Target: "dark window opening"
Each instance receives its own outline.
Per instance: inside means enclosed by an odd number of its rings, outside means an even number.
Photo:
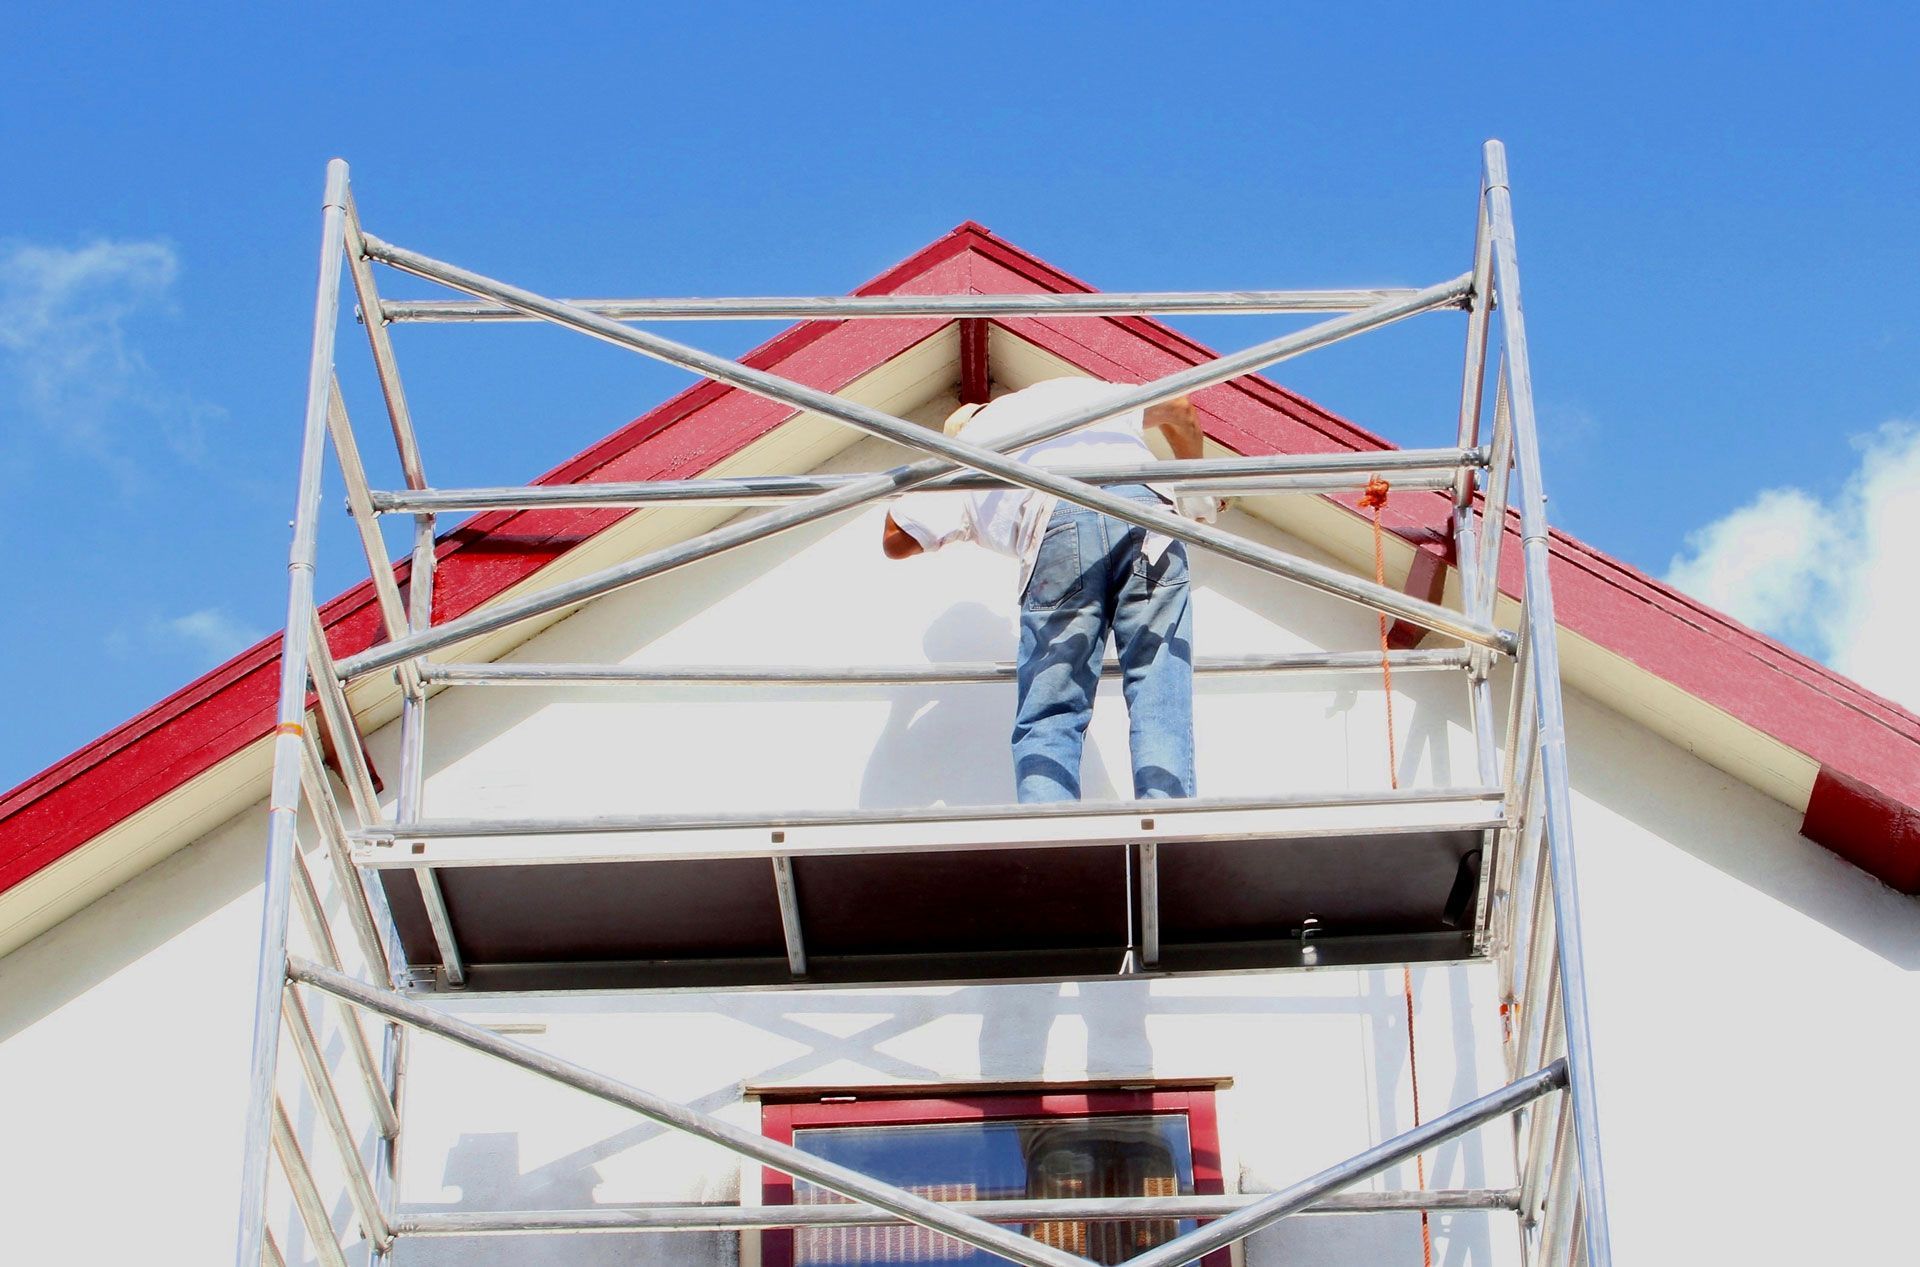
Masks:
[[[768,1136],[938,1201],[1166,1196],[1222,1192],[1212,1091],[981,1095],[957,1099],[845,1100],[768,1105],[764,1117]],[[805,1229],[769,1233],[762,1242],[765,1267],[866,1267],[870,1264],[937,1263],[987,1267],[1001,1260],[927,1228],[899,1226]],[[1102,1264],[1117,1264],[1198,1226],[1193,1219],[1136,1218],[1128,1219],[1064,1219],[1008,1224],[1037,1240]],[[841,1204],[843,1197],[768,1170],[765,1197],[768,1204]],[[1206,1267],[1224,1267],[1230,1260],[1226,1250],[1206,1257]]]

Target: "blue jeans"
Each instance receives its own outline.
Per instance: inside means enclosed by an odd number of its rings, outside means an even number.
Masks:
[[[1190,798],[1195,792],[1192,722],[1192,659],[1188,561],[1183,544],[1171,542],[1156,562],[1142,552],[1146,530],[1062,501],[1049,520],[1021,606],[1016,715],[1011,741],[1019,802],[1077,801],[1081,790],[1081,757],[1109,632],[1115,640],[1128,714],[1135,798]],[[1155,505],[1165,504],[1143,485],[1125,485],[1109,491]]]

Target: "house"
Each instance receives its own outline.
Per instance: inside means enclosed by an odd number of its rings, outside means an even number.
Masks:
[[[1903,1262],[1920,1106],[1908,1086],[1920,1021],[1920,719],[1576,540],[1551,539],[1594,1052],[1613,1240],[1620,1262]],[[948,972],[921,962],[896,983],[776,982],[724,936],[726,892],[659,890],[645,917],[693,961],[751,960],[740,981],[527,971],[549,912],[588,944],[609,912],[590,881],[528,867],[501,890],[448,898],[474,964],[465,990],[426,967],[415,993],[450,1015],[764,1135],[852,1165],[930,1165],[930,1198],[1272,1192],[1413,1126],[1415,1086],[1427,1119],[1507,1083],[1499,967],[1470,945],[1421,957],[1406,978],[1387,962],[1281,971],[1155,971],[1135,957],[1093,974],[1045,958],[1097,945],[1029,940],[1035,965]],[[227,1261],[236,1218],[278,664],[277,637],[246,652],[0,799],[1,1244],[19,1262]],[[439,687],[427,740],[422,798],[435,818],[790,813],[997,805],[1010,799],[1003,682]],[[456,1215],[823,1202],[826,1192],[464,1049],[418,1035],[402,1044],[404,1140],[393,1156],[349,1093],[365,1158],[397,1170],[397,1211],[445,1234],[402,1239],[394,1263],[874,1262],[960,1260],[954,1244],[913,1226],[458,1236]],[[831,666],[1002,661],[1009,655],[1011,564],[980,552],[893,563],[880,555],[878,506],[801,528],[462,645],[461,662]],[[802,322],[751,353],[746,363],[935,428],[958,399],[1074,373],[1141,383],[1211,355],[1149,318],[1042,316]],[[1305,675],[1203,678],[1195,704],[1202,793],[1212,798],[1387,788],[1389,760],[1377,677]],[[881,470],[905,450],[726,386],[704,384],[663,403],[539,480],[543,484]],[[432,603],[436,626],[714,527],[738,509],[556,508],[483,512],[440,537]],[[1372,613],[1195,551],[1196,653],[1222,657],[1365,649],[1378,640]],[[1246,377],[1197,395],[1211,454],[1378,452],[1386,442],[1273,383]],[[862,288],[863,295],[1085,293],[1083,284],[969,222]],[[1457,674],[1404,672],[1393,679],[1401,784],[1436,790],[1474,777],[1474,723]],[[1206,1261],[1420,1263],[1417,1213],[1305,1213]],[[1346,495],[1243,498],[1226,525],[1249,539],[1364,578],[1373,568],[1371,524]],[[1387,583],[1432,599],[1459,585],[1444,490],[1394,494],[1383,513]],[[1523,1181],[1504,1119],[1380,1174],[1371,1189],[1505,1193]],[[279,1084],[349,1262],[372,1254],[313,1098],[284,1061]],[[1430,1216],[1434,1262],[1519,1263],[1512,1210],[1463,1206]],[[400,691],[380,672],[356,678],[349,695],[387,804],[399,794]],[[1029,1223],[1040,1242],[1115,1263],[1190,1220]],[[343,661],[385,638],[375,587],[366,583],[320,607],[331,655]],[[1127,787],[1124,717],[1113,699],[1096,713],[1086,773],[1090,799]],[[324,1062],[351,1092],[353,1034],[315,993],[308,1002]],[[433,936],[398,866],[386,887],[411,963],[430,959]],[[328,1261],[279,1185],[270,1222],[287,1262]],[[324,824],[306,819],[300,840],[336,916],[353,900],[333,879]],[[888,914],[887,892],[843,874],[861,928]],[[943,873],[954,901],[992,908],[960,869]],[[1055,873],[1035,904],[1105,881]],[[1519,593],[1519,549],[1506,550],[1500,588]],[[1504,717],[1511,673],[1495,668],[1491,696]]]

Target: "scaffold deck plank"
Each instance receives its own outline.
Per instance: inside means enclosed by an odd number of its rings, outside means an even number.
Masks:
[[[1098,976],[1138,968],[1143,909],[1133,845],[1156,844],[1157,971],[1180,972],[1459,959],[1470,953],[1472,908],[1483,830],[1500,820],[1496,796],[1428,800],[1416,794],[1392,800],[1259,808],[1146,808],[1140,803],[1032,817],[941,815],[930,820],[758,821],[640,828],[630,819],[623,830],[495,837],[444,835],[462,824],[395,824],[392,840],[360,840],[355,858],[391,880],[426,859],[439,870],[448,912],[478,988],[540,989],[776,984],[794,981],[791,935],[804,936],[805,980],[822,982],[965,981],[1079,973]],[[387,887],[411,964],[438,963],[430,927],[405,883]],[[786,918],[770,857],[786,860],[790,879]],[[436,834],[409,840],[410,828]]]

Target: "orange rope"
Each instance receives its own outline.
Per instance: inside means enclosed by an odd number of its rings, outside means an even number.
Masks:
[[[1422,1123],[1417,1065],[1414,1024],[1415,1006],[1410,968],[1403,964],[1403,983],[1407,1020],[1407,1039],[1414,1125],[1417,1129]],[[1423,1209],[1420,1215],[1421,1236],[1424,1267],[1432,1267],[1433,1257],[1429,1212]],[[1423,1154],[1415,1154],[1417,1185],[1422,1192],[1427,1188]]]
[[[1394,721],[1388,616],[1381,612],[1378,617],[1385,702],[1390,784],[1395,789],[1399,788],[1397,750]],[[1376,583],[1385,586],[1382,513],[1390,491],[1389,482],[1375,475],[1371,477],[1360,498],[1360,505],[1371,512]],[[1413,1123],[1416,1129],[1422,1124],[1415,1035],[1415,1002],[1410,967],[1402,965],[1410,1080],[1412,1092]],[[1432,1267],[1433,1255],[1429,1213],[1423,1209],[1420,1214],[1423,1267]],[[1424,1192],[1426,1183],[1423,1154],[1415,1154],[1417,1185]]]
[[[1378,615],[1378,622],[1385,696],[1390,783],[1393,788],[1399,788],[1397,773],[1397,749],[1394,723],[1388,616],[1383,612]],[[1376,475],[1371,477],[1360,499],[1360,505],[1372,512],[1373,538],[1376,583],[1384,586],[1385,582],[1381,512],[1387,500],[1390,489],[1389,483]]]

